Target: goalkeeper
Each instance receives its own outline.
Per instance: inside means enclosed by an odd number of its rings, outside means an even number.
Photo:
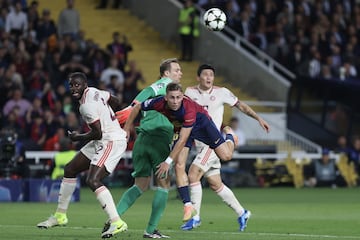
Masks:
[[[144,192],[149,188],[152,172],[156,173],[156,167],[168,157],[173,136],[173,126],[164,115],[156,111],[142,112],[142,118],[140,122],[140,126],[136,129],[137,137],[133,148],[132,155],[134,171],[132,175],[135,179],[134,185],[127,190],[122,196],[117,206],[117,211],[121,217],[136,200]],[[130,106],[116,113],[119,123],[123,124],[131,112],[132,107],[138,102],[142,102],[149,98],[166,94],[166,87],[169,83],[174,82],[179,83],[182,75],[180,65],[177,59],[171,58],[163,61],[160,65],[160,79],[155,82],[140,92],[133,101]],[[152,204],[152,210],[148,225],[144,233],[144,238],[165,238],[168,236],[163,235],[156,229],[167,203],[168,193],[170,186],[170,175],[165,179],[156,178],[158,187],[155,193]]]

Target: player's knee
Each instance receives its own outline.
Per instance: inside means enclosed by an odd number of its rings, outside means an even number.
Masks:
[[[102,186],[101,182],[94,178],[90,177],[89,176],[86,180],[86,183],[90,188],[91,189],[94,191],[101,186]]]
[[[68,178],[72,178],[76,177],[77,173],[71,166],[69,163],[65,165],[64,168],[64,177]]]
[[[226,152],[222,154],[224,155],[220,158],[224,161],[230,161],[232,158],[232,153],[228,152]]]
[[[185,172],[185,164],[181,163],[177,163],[175,166],[175,168],[176,174],[180,173]]]

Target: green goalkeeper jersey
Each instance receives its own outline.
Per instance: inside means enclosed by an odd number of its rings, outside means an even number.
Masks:
[[[148,133],[148,134],[159,135],[168,134],[170,140],[172,139],[173,133],[173,126],[164,115],[154,110],[148,111],[142,111],[142,118],[140,122],[140,126],[137,128],[137,132]],[[165,78],[165,77],[158,80],[157,81],[141,91],[136,97],[135,100],[139,102],[142,102],[150,98],[153,98],[157,96],[164,96],[166,93],[166,86],[173,81],[169,78]]]

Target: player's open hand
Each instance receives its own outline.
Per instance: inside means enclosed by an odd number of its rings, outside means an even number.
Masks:
[[[270,130],[270,126],[269,125],[264,119],[260,118],[259,121],[259,123],[264,130],[268,133]]]
[[[121,124],[125,123],[129,116],[132,110],[132,106],[129,106],[121,110],[116,112],[115,114],[117,119],[119,123],[120,124]]]
[[[161,179],[166,179],[168,177],[170,166],[170,164],[169,164],[164,161],[165,162],[160,163],[157,167],[158,168],[155,174],[156,174],[157,177]]]

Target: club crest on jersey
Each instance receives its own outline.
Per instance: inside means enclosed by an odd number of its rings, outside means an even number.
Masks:
[[[94,99],[96,101],[100,100],[99,99],[99,92],[95,92]]]
[[[210,96],[210,100],[213,101],[217,100],[216,99],[216,97],[214,96]]]

